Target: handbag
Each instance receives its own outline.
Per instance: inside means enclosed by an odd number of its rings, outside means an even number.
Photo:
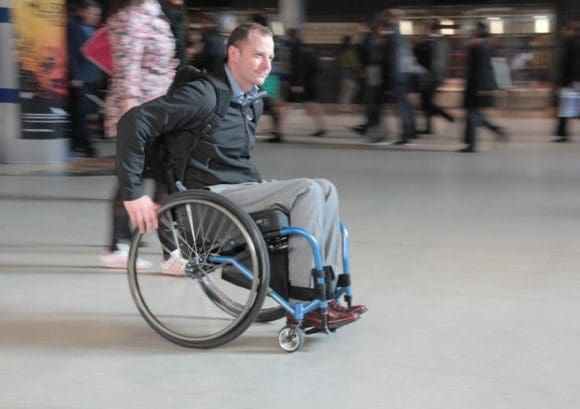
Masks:
[[[113,63],[111,46],[108,31],[106,26],[102,26],[94,32],[94,33],[85,43],[82,48],[82,51],[85,57],[107,74],[111,76],[113,69]]]
[[[492,67],[496,83],[498,89],[507,89],[512,87],[512,82],[511,75],[509,67],[505,58],[496,57],[491,59]]]
[[[563,118],[572,118],[580,116],[580,92],[576,89],[572,87],[564,87],[560,89],[559,96],[559,106],[558,117]]]

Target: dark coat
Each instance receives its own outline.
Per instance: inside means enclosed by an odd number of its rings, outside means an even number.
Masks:
[[[77,18],[70,18],[67,25],[68,60],[69,76],[71,80],[80,80],[86,83],[93,83],[97,81],[103,76],[103,72],[89,60],[85,56],[82,51],[82,48],[85,43],[94,33],[95,29],[84,24]]]
[[[196,62],[196,67],[209,73],[218,72],[221,70],[226,59],[226,49],[224,39],[216,28],[208,28],[202,32],[202,41],[204,45],[202,50]]]
[[[175,56],[179,62],[179,68],[187,67],[187,61],[186,50],[187,46],[186,31],[187,31],[184,8],[177,6],[170,6],[164,2],[160,2],[163,11],[169,20],[172,32],[176,41]]]
[[[383,87],[386,92],[401,92],[405,93],[409,92],[421,82],[423,82],[422,74],[426,74],[426,70],[418,64],[412,49],[406,37],[399,32],[398,26],[395,26],[392,33],[388,34],[384,37],[383,50]]]
[[[367,33],[358,47],[358,55],[360,63],[363,67],[367,67],[373,65],[382,65],[383,61],[383,48],[382,50],[383,40],[379,34],[372,32]]]
[[[383,64],[382,68],[383,74],[383,86],[386,91],[391,91],[402,84],[405,79],[403,74],[401,61],[402,57],[403,38],[399,32],[396,31],[389,34],[384,37],[383,48]]]
[[[447,73],[449,51],[446,39],[441,36],[429,36],[416,46],[415,51],[418,63],[429,71],[431,80],[436,84],[440,84],[445,80]]]
[[[194,81],[189,73],[196,69],[190,67],[178,72],[174,83],[167,94],[129,110],[118,122],[117,153],[117,171],[123,200],[132,200],[143,196],[142,176],[145,169],[146,158],[156,157],[160,137],[167,148],[169,160],[174,161],[175,170],[184,169],[183,182],[187,188],[201,188],[218,184],[234,184],[260,181],[261,178],[250,156],[254,146],[256,124],[262,110],[262,101],[258,100],[249,106],[243,106],[231,100],[230,88],[223,67],[220,73],[220,77],[210,80],[197,77]],[[216,126],[211,134],[203,134],[200,129],[205,120],[214,113],[217,102],[217,92],[213,84],[227,94],[229,104],[226,114]]]
[[[300,42],[296,42],[292,47],[290,52],[291,62],[291,79],[290,86],[295,88],[298,87],[304,88],[302,94],[293,92],[291,87],[290,102],[316,102],[319,98],[318,82],[319,64],[319,58],[314,50]]]
[[[567,87],[571,86],[573,82],[580,82],[580,36],[571,36],[563,39],[561,45],[560,67],[559,80],[559,85],[562,87]]]
[[[497,86],[491,60],[492,52],[487,40],[482,40],[471,45],[468,50],[467,71],[467,79],[464,94],[464,107],[468,109],[475,109],[493,106],[494,100],[493,91],[497,91]]]

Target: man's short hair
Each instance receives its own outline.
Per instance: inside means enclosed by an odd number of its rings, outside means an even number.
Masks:
[[[273,34],[270,28],[256,23],[251,22],[249,23],[245,23],[238,26],[233,30],[228,39],[227,43],[227,47],[232,46],[239,47],[240,44],[248,40],[251,32],[255,31],[259,33],[260,35],[273,37]]]

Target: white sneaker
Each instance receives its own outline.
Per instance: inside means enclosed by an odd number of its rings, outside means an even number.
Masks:
[[[125,244],[117,244],[118,250],[111,252],[102,253],[98,255],[99,266],[104,268],[117,269],[127,269],[128,263],[128,254],[129,246]],[[137,269],[149,269],[152,267],[152,263],[148,261],[138,258],[137,261]]]
[[[185,268],[188,261],[181,257],[181,253],[180,249],[176,249],[170,253],[170,257],[166,260],[162,260],[160,264],[161,273],[166,275],[179,276],[185,276]]]

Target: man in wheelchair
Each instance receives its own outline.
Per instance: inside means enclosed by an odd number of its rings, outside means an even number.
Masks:
[[[117,153],[117,171],[125,206],[132,222],[142,233],[158,228],[157,212],[158,206],[144,193],[142,181],[147,162],[151,168],[157,166],[149,159],[162,156],[164,163],[169,164],[173,175],[188,189],[207,189],[225,196],[249,213],[275,208],[281,209],[288,214],[292,225],[308,230],[319,243],[324,262],[337,272],[341,265],[340,247],[341,239],[337,191],[332,183],[323,179],[262,180],[251,158],[251,152],[254,146],[256,125],[262,111],[260,87],[270,73],[274,50],[273,36],[269,28],[253,23],[239,25],[231,34],[227,44],[227,58],[221,71],[205,74],[189,67],[179,72],[167,94],[127,111],[118,124]],[[308,289],[312,287],[312,253],[307,242],[299,238],[290,238],[288,275],[291,287]],[[328,328],[334,328],[356,321],[367,308],[361,305],[343,306],[331,300],[328,310]],[[179,275],[185,264],[174,251],[162,264],[162,272]],[[317,309],[305,315],[303,322],[307,326],[321,328],[323,319]]]

